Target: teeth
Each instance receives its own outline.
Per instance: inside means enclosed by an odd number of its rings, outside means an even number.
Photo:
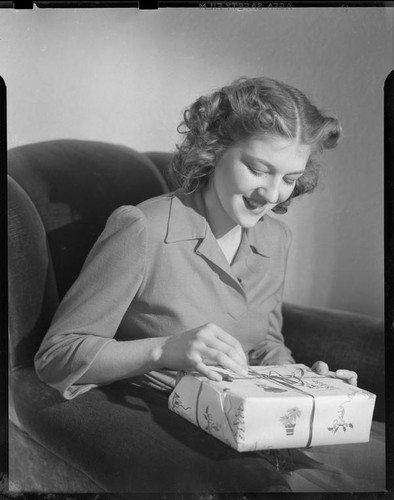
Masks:
[[[255,208],[261,208],[265,205],[263,204],[258,202],[252,199],[248,198],[245,197],[245,199],[249,205],[250,205]]]

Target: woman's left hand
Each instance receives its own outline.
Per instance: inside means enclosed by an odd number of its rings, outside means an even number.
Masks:
[[[321,361],[317,361],[312,365],[311,369],[315,372],[320,375],[327,375],[345,380],[352,385],[357,386],[357,374],[356,372],[344,369],[340,369],[335,372],[329,371],[329,367],[325,362]]]

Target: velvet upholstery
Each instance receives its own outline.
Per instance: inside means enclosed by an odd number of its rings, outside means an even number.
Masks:
[[[9,243],[8,252],[8,276],[9,298],[8,305],[10,336],[9,340],[10,348],[10,365],[11,369],[30,363],[42,340],[42,333],[48,329],[50,322],[58,304],[57,292],[53,268],[50,263],[50,255],[48,251],[45,231],[40,218],[34,205],[22,187],[10,177],[8,177],[8,216],[9,224],[8,239]]]
[[[12,472],[9,484],[9,489],[10,493],[22,491],[49,492],[54,492],[73,493],[77,491],[86,491],[92,493],[100,493],[105,491],[101,488],[86,475],[74,467],[64,462],[64,460],[53,454],[45,447],[33,440],[27,432],[23,431],[11,421],[9,423],[9,441],[11,445],[9,451],[9,468]]]
[[[8,173],[26,192],[35,206],[41,218],[46,234],[55,271],[59,297],[62,298],[67,290],[76,278],[89,250],[101,232],[109,215],[121,205],[136,204],[167,191],[167,187],[162,177],[148,157],[123,146],[88,141],[66,140],[58,140],[18,147],[8,152]]]
[[[47,449],[78,470],[82,471],[105,491],[138,493],[143,492],[158,493],[248,491],[287,491],[286,483],[275,470],[259,468],[252,454],[240,454],[169,411],[167,407],[167,396],[134,385],[128,381],[122,381],[86,393],[67,402],[55,391],[36,379],[31,367],[17,370],[13,378],[14,404],[28,434]],[[154,434],[154,447],[146,447],[147,438]],[[187,466],[183,468],[183,474],[179,474],[179,463],[184,465],[187,460]],[[170,435],[177,439],[167,439]],[[265,461],[261,457],[262,467]]]
[[[114,209],[124,204],[134,204],[167,191],[166,183],[160,173],[171,158],[167,153],[140,154],[126,147],[89,141],[57,140],[24,146],[10,150],[8,156],[9,258],[10,414],[14,439],[22,455],[17,459],[20,472],[34,469],[36,475],[30,488],[53,492],[55,482],[44,476],[52,461],[63,478],[58,487],[65,488],[65,475],[69,474],[70,489],[77,492],[122,491],[146,492],[166,490],[165,485],[170,485],[172,465],[184,457],[191,457],[190,475],[179,478],[178,491],[208,490],[220,491],[224,484],[233,484],[234,491],[248,484],[266,491],[289,491],[280,475],[268,471],[262,478],[255,461],[228,451],[226,446],[181,419],[169,418],[162,395],[145,395],[141,404],[141,390],[129,382],[121,382],[93,390],[71,401],[64,401],[56,391],[39,381],[33,369],[32,360],[60,299],[76,277],[91,246],[103,228],[107,218]],[[318,359],[326,360],[332,368],[351,367],[359,373],[360,385],[378,395],[375,418],[383,420],[384,339],[382,322],[362,315],[286,304],[284,308],[284,335],[298,362],[310,364]],[[149,434],[156,428],[159,423],[155,449],[147,450],[140,447],[134,437],[142,432]],[[169,450],[167,437],[175,433],[183,438]],[[215,484],[209,469],[218,471]],[[20,484],[29,489],[29,483],[24,477]],[[206,459],[204,467],[200,459],[203,455]]]
[[[291,304],[283,304],[284,324],[283,332],[287,345],[292,351],[296,361],[311,366],[316,360],[325,360],[332,371],[342,368],[352,369],[358,373],[358,385],[378,395],[375,406],[374,419],[381,421],[385,421],[385,402],[384,393],[385,387],[384,352],[385,342],[383,322],[373,317],[354,313],[329,309],[298,306]]]

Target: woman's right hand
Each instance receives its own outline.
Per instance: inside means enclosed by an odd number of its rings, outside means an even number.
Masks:
[[[239,341],[226,332],[218,326],[212,323],[208,323],[183,333],[163,338],[160,344],[160,350],[158,363],[161,368],[166,368],[176,370],[196,370],[210,379],[216,381],[222,380],[221,375],[215,371],[210,369],[209,366],[218,365],[231,370],[241,376],[247,375],[247,359]]]

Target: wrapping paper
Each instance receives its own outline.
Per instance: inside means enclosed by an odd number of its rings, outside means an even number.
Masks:
[[[169,408],[176,413],[230,446],[241,452],[260,450],[302,447],[351,443],[368,442],[376,396],[369,392],[336,378],[318,375],[302,363],[293,365],[249,367],[248,376],[240,377],[229,371],[218,368],[224,379],[220,382],[212,381],[197,373],[181,373],[168,401]]]

